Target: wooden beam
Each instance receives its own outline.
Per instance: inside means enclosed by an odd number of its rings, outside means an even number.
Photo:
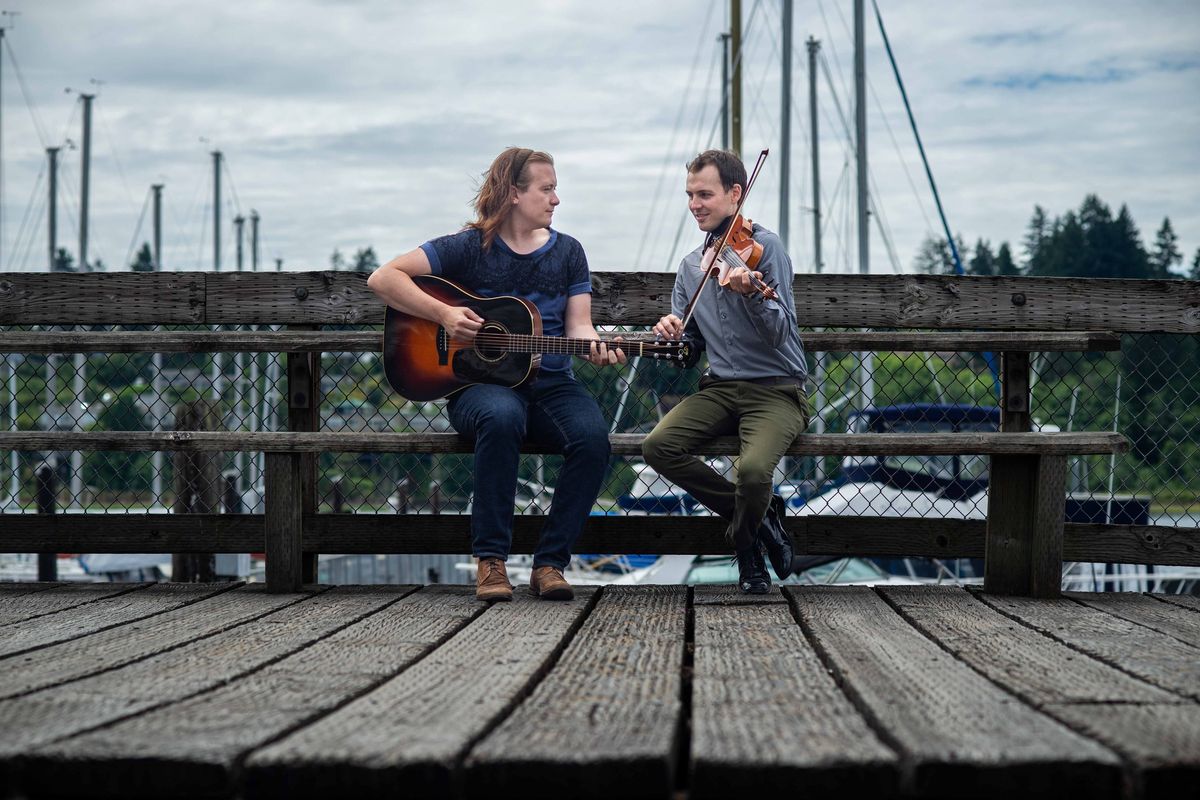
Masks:
[[[303,524],[301,489],[301,455],[294,453],[285,454],[267,453],[265,459],[265,474],[264,478],[265,496],[264,535],[266,550],[266,579],[268,590],[273,593],[299,591],[302,585],[301,547]]]
[[[445,453],[472,453],[472,441],[453,433],[361,432],[194,432],[180,431],[152,432],[90,431],[85,432],[0,431],[0,448],[27,451],[81,450],[96,451],[230,451],[295,453],[346,452]],[[1127,452],[1129,443],[1122,434],[1107,432],[1058,432],[1048,433],[960,432],[936,434],[802,434],[786,452],[790,455],[957,455],[1020,454],[1076,455]],[[644,434],[614,434],[610,436],[613,455],[640,456]],[[735,437],[717,437],[704,447],[702,453],[710,455],[736,455],[739,446]],[[546,449],[528,443],[521,452],[544,453]]]
[[[205,317],[206,281],[208,274],[201,272],[168,272],[138,273],[126,272],[77,274],[8,272],[0,274],[0,325],[176,324],[202,323]]]
[[[76,353],[157,352],[161,353],[260,352],[380,352],[382,344],[380,331],[292,331],[64,331],[0,331],[0,353]],[[806,350],[813,352],[969,352],[996,351],[1065,352],[1118,351],[1121,343],[1118,334],[1103,331],[1065,332],[957,332],[935,331],[899,332],[825,332],[801,332],[800,337]]]
[[[995,594],[1052,598],[1060,596],[1064,522],[1066,461],[1065,456],[999,455],[992,457],[989,473],[987,536],[985,563],[985,591]]]
[[[37,516],[4,514],[0,550],[7,552],[84,552],[117,553],[174,552],[264,552],[264,514],[213,515],[107,514]],[[983,558],[985,551],[985,520],[883,517],[787,516],[787,526],[797,540],[797,553],[812,555],[846,555],[892,557]],[[343,553],[470,553],[469,517],[465,515],[373,514],[316,514],[304,518],[304,550]],[[1186,566],[1200,566],[1200,527],[1065,523],[1063,541],[1063,560]],[[576,552],[673,553],[720,554],[729,552],[723,538],[724,524],[716,517],[598,517],[589,517]],[[544,522],[544,516],[519,516],[514,518],[514,553],[532,553]]]

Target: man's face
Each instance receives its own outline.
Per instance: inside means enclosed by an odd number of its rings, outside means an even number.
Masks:
[[[736,184],[727,192],[722,185],[716,165],[708,164],[698,171],[688,173],[686,184],[686,192],[689,199],[688,207],[703,232],[712,232],[728,217],[732,215],[742,192],[741,186]]]
[[[537,162],[529,166],[530,182],[525,190],[513,189],[512,196],[515,201],[514,213],[534,227],[550,227],[555,207],[560,203],[557,193],[557,179],[553,166],[544,162]]]

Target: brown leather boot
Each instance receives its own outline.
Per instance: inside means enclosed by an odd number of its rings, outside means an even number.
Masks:
[[[496,557],[480,558],[477,565],[476,587],[476,600],[489,602],[502,601],[511,601],[513,596],[513,588],[508,579],[504,559]]]
[[[571,600],[574,596],[572,587],[565,579],[560,569],[552,566],[541,566],[533,569],[530,579],[530,589],[535,595],[548,600]]]

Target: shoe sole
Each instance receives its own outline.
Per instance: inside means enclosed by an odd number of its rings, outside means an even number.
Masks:
[[[507,592],[501,592],[488,594],[478,593],[476,595],[476,600],[484,602],[503,602],[512,601],[513,597],[511,591]]]

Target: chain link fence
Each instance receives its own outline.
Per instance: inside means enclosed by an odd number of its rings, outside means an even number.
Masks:
[[[1127,455],[1076,457],[1069,464],[1069,518],[1078,521],[1200,526],[1200,376],[1200,336],[1144,334],[1124,336],[1120,353],[1033,353],[1032,413],[1035,429],[1120,431],[1134,445]],[[135,354],[9,355],[0,364],[0,424],[11,430],[171,430],[182,410],[198,402],[213,405],[218,427],[230,430],[286,430],[285,354]],[[994,430],[998,426],[996,353],[827,353],[809,355],[812,432],[875,431]],[[899,456],[882,458],[786,458],[775,477],[792,513],[978,518],[986,516],[987,459],[975,457]],[[7,453],[0,465],[0,507],[7,513],[35,510],[35,471],[51,467],[58,479],[58,508],[94,512],[163,512],[177,507],[174,458],[162,453]],[[463,513],[469,511],[472,457],[452,454],[328,453],[319,456],[319,510],[388,513]],[[441,432],[451,430],[443,401],[410,403],[389,390],[377,353],[343,352],[322,354],[320,424],[326,430]],[[696,389],[700,373],[636,358],[623,368],[598,368],[577,359],[574,371],[597,398],[614,432],[646,432],[678,400]],[[614,458],[594,514],[708,513],[636,458]],[[261,511],[261,454],[223,454],[219,491],[226,511]],[[520,468],[517,513],[538,514],[548,511],[561,458],[524,456]],[[727,470],[734,466],[720,459],[714,465]]]

